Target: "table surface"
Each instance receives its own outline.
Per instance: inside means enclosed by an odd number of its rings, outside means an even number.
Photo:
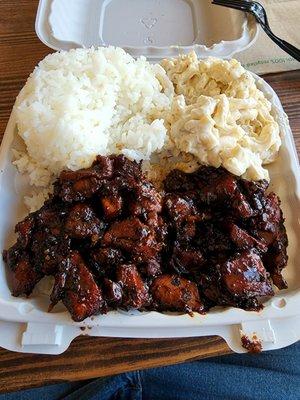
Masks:
[[[16,390],[67,380],[79,380],[115,374],[126,371],[165,365],[225,354],[231,352],[223,340],[217,337],[176,339],[121,339],[80,337],[75,340],[64,354],[56,356],[21,354],[0,349],[0,392]],[[30,73],[39,60],[52,51],[40,42],[34,31],[34,22],[38,0],[1,0],[0,5],[0,143],[16,96]],[[300,151],[300,70],[296,71],[264,76],[277,92],[289,117],[299,155]]]

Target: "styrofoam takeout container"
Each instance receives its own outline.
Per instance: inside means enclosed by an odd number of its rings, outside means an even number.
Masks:
[[[96,316],[76,324],[62,305],[56,307],[51,313],[47,313],[49,298],[40,287],[29,299],[11,297],[4,262],[0,259],[0,346],[10,350],[35,353],[58,354],[66,350],[75,337],[84,334],[96,336],[157,338],[162,337],[180,337],[218,335],[224,338],[232,350],[239,352],[247,351],[241,346],[241,335],[246,334],[250,339],[254,333],[262,343],[263,350],[280,348],[300,340],[300,277],[297,256],[300,239],[300,169],[292,134],[288,121],[277,96],[270,86],[259,77],[255,76],[258,85],[272,103],[274,116],[280,125],[283,138],[283,144],[277,161],[270,166],[271,188],[281,197],[289,239],[289,262],[284,274],[289,284],[289,289],[277,293],[275,297],[267,301],[262,312],[249,312],[233,308],[215,308],[206,315],[186,315],[171,313],[114,311],[102,316]],[[103,0],[40,0],[35,29],[42,41],[54,49],[65,49],[82,46],[115,44],[124,47],[133,55],[142,54],[155,59],[171,56],[194,49],[200,58],[210,55],[228,57],[251,44],[256,36],[256,28],[252,20],[235,11],[212,7],[209,0]],[[11,162],[12,154],[11,150],[17,143],[15,116],[12,112],[0,150],[0,251],[12,244],[14,240],[13,227],[27,213],[21,201],[27,187]],[[154,38],[152,43],[147,38]]]

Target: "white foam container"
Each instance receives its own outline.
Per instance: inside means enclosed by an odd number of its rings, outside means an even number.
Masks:
[[[73,339],[80,335],[120,337],[162,338],[218,335],[224,338],[231,349],[236,352],[246,352],[241,345],[241,331],[249,337],[255,334],[262,343],[263,350],[282,348],[300,339],[300,275],[297,257],[300,241],[300,168],[291,130],[277,95],[265,81],[255,76],[258,85],[272,103],[272,111],[281,128],[283,143],[278,160],[270,166],[271,188],[281,197],[289,239],[289,263],[284,273],[290,288],[277,293],[273,298],[266,302],[263,310],[259,312],[249,312],[233,308],[215,308],[205,315],[190,316],[172,313],[114,311],[102,316],[90,318],[80,323],[75,323],[62,305],[55,308],[52,313],[47,313],[49,297],[36,290],[29,299],[11,297],[4,262],[0,259],[0,346],[13,351],[52,354],[59,354],[66,350]],[[251,44],[256,38],[256,28],[252,20],[232,10],[213,9],[209,1],[179,0],[77,0],[40,0],[36,23],[36,31],[42,41],[54,49],[66,49],[81,46],[114,44],[123,46],[134,56],[142,54],[154,59],[171,56],[194,49],[200,58],[210,55],[227,57]],[[26,212],[21,200],[27,188],[11,162],[11,148],[17,145],[15,116],[13,111],[6,130],[0,151],[0,252],[14,242],[13,228],[16,222],[24,217]],[[153,30],[155,41],[150,47],[143,42],[144,35]],[[222,30],[210,30],[218,25],[215,20],[222,26],[227,40],[222,40]],[[235,23],[235,28],[230,31],[229,19]],[[181,20],[182,30],[178,33],[178,20]],[[174,46],[174,38],[184,46]],[[124,14],[129,22],[122,26]],[[134,28],[134,33],[126,30],[128,25]],[[120,30],[115,32],[110,25]]]

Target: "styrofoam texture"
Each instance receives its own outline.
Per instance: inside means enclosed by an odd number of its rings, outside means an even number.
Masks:
[[[112,311],[105,315],[89,318],[81,323],[75,323],[61,304],[48,314],[49,296],[36,293],[28,299],[12,297],[10,293],[8,279],[3,261],[0,261],[0,321],[10,321],[7,329],[12,329],[11,321],[16,323],[14,329],[20,329],[26,322],[29,330],[28,336],[32,337],[32,326],[47,324],[53,327],[60,326],[66,334],[62,334],[58,344],[48,345],[35,344],[21,346],[20,339],[14,344],[13,350],[43,352],[56,354],[65,350],[71,339],[83,333],[78,327],[89,327],[87,334],[99,336],[132,337],[179,337],[217,335],[222,336],[234,351],[242,352],[239,329],[249,332],[256,332],[263,342],[263,348],[267,350],[285,346],[300,339],[300,280],[298,251],[300,240],[300,168],[291,130],[288,121],[277,96],[271,87],[262,79],[255,75],[258,86],[270,100],[273,107],[272,111],[280,126],[283,137],[283,144],[277,160],[269,166],[271,181],[270,189],[275,191],[281,197],[289,240],[289,262],[284,274],[289,284],[289,288],[278,292],[276,296],[266,302],[263,310],[259,312],[251,312],[233,308],[216,308],[204,315],[196,315],[192,316],[173,313]],[[23,195],[28,187],[11,163],[12,147],[18,145],[14,112],[12,112],[3,140],[0,151],[0,251],[12,244],[14,240],[13,228],[16,222],[24,217],[26,213],[22,200]],[[12,346],[0,331],[0,345],[7,348]]]
[[[36,32],[40,39],[48,46],[56,50],[80,47],[101,46],[115,45],[123,48],[129,53],[134,56],[144,55],[151,59],[169,57],[195,50],[199,57],[217,56],[222,58],[230,56],[249,47],[255,41],[258,32],[257,25],[254,18],[241,12],[212,5],[210,0],[71,0],[40,0],[36,21]]]

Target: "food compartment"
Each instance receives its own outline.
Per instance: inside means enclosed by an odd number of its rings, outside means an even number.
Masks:
[[[254,312],[247,312],[241,309],[229,308],[224,309],[214,308],[204,316],[198,315],[190,321],[186,315],[149,313],[136,313],[135,315],[142,324],[146,321],[156,320],[158,316],[167,322],[177,321],[179,326],[186,326],[187,320],[191,326],[199,323],[203,326],[217,325],[234,323],[261,318],[269,318],[294,315],[298,312],[295,307],[298,303],[300,283],[299,276],[299,263],[297,259],[297,250],[300,244],[300,228],[299,221],[296,217],[300,213],[298,172],[299,166],[291,132],[285,115],[277,97],[273,91],[264,81],[257,77],[257,85],[266,95],[272,103],[274,116],[279,122],[284,139],[278,158],[269,168],[271,179],[270,190],[274,190],[281,199],[289,240],[288,252],[289,256],[289,261],[284,273],[289,285],[288,289],[278,292],[276,296],[265,303],[265,307],[260,313]],[[11,163],[11,149],[17,145],[13,140],[15,133],[15,123],[12,115],[1,149],[0,166],[1,194],[0,199],[1,209],[6,211],[2,215],[0,227],[0,241],[1,251],[11,245],[14,240],[13,225],[25,216],[26,211],[23,205],[22,196],[26,190],[26,184],[19,180],[17,170]],[[47,313],[49,298],[47,291],[47,282],[43,282],[29,299],[12,297],[8,286],[9,281],[2,258],[0,263],[1,283],[1,291],[0,298],[2,319],[41,322],[51,322],[69,324],[74,324],[62,305],[54,309],[52,313]],[[131,324],[127,313],[111,312],[105,316],[99,316],[84,322],[93,325],[105,324],[115,326],[121,318],[123,324]]]

